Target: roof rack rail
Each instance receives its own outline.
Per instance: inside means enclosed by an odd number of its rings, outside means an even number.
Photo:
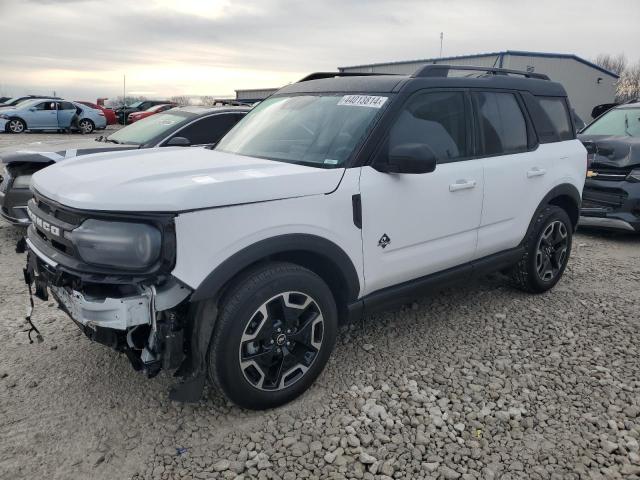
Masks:
[[[416,71],[412,76],[415,78],[434,77],[448,77],[450,70],[467,71],[479,71],[494,75],[520,75],[529,78],[545,80],[551,80],[546,74],[505,69],[492,67],[464,66],[438,64],[429,64]]]
[[[366,76],[394,75],[395,74],[379,73],[350,72],[343,72],[339,71],[337,72],[318,72],[312,73],[299,80],[296,83],[320,79],[339,77]]]

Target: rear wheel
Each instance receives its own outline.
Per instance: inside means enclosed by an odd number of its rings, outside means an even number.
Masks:
[[[559,207],[550,205],[546,207],[539,213],[534,225],[524,242],[525,251],[521,259],[511,272],[511,277],[516,287],[524,291],[535,293],[542,293],[552,288],[561,278],[567,265],[571,250],[573,226],[566,211]]]
[[[91,120],[87,119],[81,119],[78,125],[81,133],[85,134],[89,134],[92,133],[95,128],[94,124]]]
[[[306,390],[323,370],[335,343],[337,328],[337,309],[330,290],[321,278],[305,268],[290,263],[272,263],[253,269],[236,282],[223,300],[208,354],[209,379],[232,401],[242,407],[256,409],[276,407],[294,399]]]
[[[18,118],[12,118],[7,122],[6,129],[9,133],[20,134],[18,133],[23,133],[26,129],[26,123],[22,120]]]

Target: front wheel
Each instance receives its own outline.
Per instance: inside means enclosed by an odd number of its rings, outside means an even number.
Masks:
[[[557,206],[549,205],[540,212],[532,228],[525,239],[524,243],[525,251],[521,259],[511,272],[511,277],[516,287],[524,291],[535,293],[541,293],[553,288],[562,276],[567,265],[571,251],[573,226],[566,211]]]
[[[18,118],[12,118],[7,122],[6,129],[9,133],[20,134],[18,133],[23,133],[26,129],[26,125],[24,121]]]
[[[337,332],[337,310],[331,291],[320,277],[305,268],[289,263],[270,263],[251,270],[236,282],[223,299],[208,354],[209,379],[232,401],[243,408],[264,409],[279,406],[296,398],[308,388],[322,371],[334,346]]]

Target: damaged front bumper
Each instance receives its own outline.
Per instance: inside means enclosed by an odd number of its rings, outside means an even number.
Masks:
[[[579,225],[586,227],[593,227],[634,232],[640,232],[640,183],[623,180],[618,181],[587,179],[583,192],[583,200],[580,215]]]
[[[150,282],[128,285],[107,285],[84,282],[61,270],[56,262],[44,254],[27,238],[28,253],[24,280],[29,284],[35,284],[35,295],[47,301],[49,291],[59,305],[90,339],[108,346],[127,355],[135,370],[143,370],[150,378],[163,369],[174,369],[179,367],[185,359],[186,343],[185,338],[188,298],[193,291],[172,277],[157,284]]]

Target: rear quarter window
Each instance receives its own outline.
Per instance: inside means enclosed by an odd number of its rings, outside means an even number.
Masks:
[[[471,92],[478,119],[478,126],[480,141],[480,149],[485,156],[502,155],[523,152],[528,150],[528,135],[525,117],[514,94],[505,92]]]
[[[574,132],[570,118],[570,114],[565,99],[560,97],[538,97],[538,101],[540,106],[549,119],[560,141],[569,140],[574,139]]]

